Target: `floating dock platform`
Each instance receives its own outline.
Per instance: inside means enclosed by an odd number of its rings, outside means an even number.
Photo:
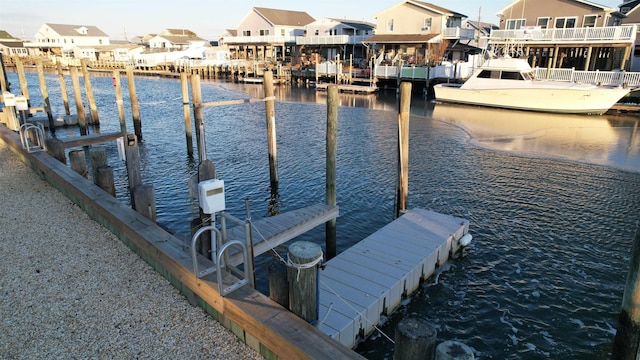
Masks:
[[[377,86],[361,85],[355,85],[339,84],[338,87],[339,92],[349,93],[372,94],[378,90]],[[335,85],[330,83],[317,83],[315,86],[317,91],[327,91],[329,85]]]
[[[353,348],[373,332],[376,326],[380,324],[382,314],[389,315],[400,306],[402,298],[410,295],[417,290],[421,282],[431,276],[437,267],[447,261],[460,247],[460,240],[468,233],[469,221],[463,219],[422,209],[411,209],[392,222],[329,261],[319,275],[319,316],[318,329],[347,347]]]

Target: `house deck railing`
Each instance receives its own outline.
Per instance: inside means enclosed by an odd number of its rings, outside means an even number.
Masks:
[[[445,28],[441,35],[445,39],[452,39],[471,40],[475,38],[475,31],[472,29],[463,29],[459,27],[449,27]]]
[[[360,35],[356,36],[346,35],[334,35],[330,36],[300,36],[296,37],[296,45],[334,45],[359,44],[373,35]]]
[[[514,30],[492,30],[489,37],[489,43],[512,42],[512,41],[527,42],[569,43],[582,42],[587,43],[610,42],[626,42],[633,43],[636,37],[637,25],[625,25],[623,26],[591,27],[556,29],[543,29],[539,27],[527,27]]]

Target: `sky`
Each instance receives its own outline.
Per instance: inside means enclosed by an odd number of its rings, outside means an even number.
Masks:
[[[260,7],[307,12],[313,19],[332,18],[367,21],[375,24],[374,15],[401,2],[401,0],[327,0],[315,1],[271,0],[266,1],[254,0],[102,0],[0,0],[0,30],[4,30],[14,37],[32,41],[36,33],[44,23],[96,26],[110,36],[110,40],[121,40],[153,33],[158,33],[167,28],[191,30],[199,36],[208,40],[216,40],[225,29],[234,29],[250,11],[254,7]],[[429,3],[466,15],[469,19],[497,23],[497,12],[510,4],[513,0],[428,0]],[[591,2],[610,7],[618,7],[624,0],[591,0]]]

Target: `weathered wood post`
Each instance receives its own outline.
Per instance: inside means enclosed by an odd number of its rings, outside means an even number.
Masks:
[[[125,111],[123,101],[120,75],[120,70],[113,70],[112,81],[113,79],[113,85],[115,89],[116,98],[116,102],[119,120],[120,126],[120,130],[122,134],[127,134],[126,125]]]
[[[88,170],[84,150],[73,150],[69,152],[70,165],[72,170],[77,173],[86,178],[88,178]]]
[[[139,151],[137,139],[135,134],[127,134],[124,140],[125,146],[126,169],[127,169],[129,189],[132,205],[135,210],[135,205],[134,190],[137,186],[142,185],[142,181],[141,177],[139,161]]]
[[[187,153],[189,157],[193,156],[192,126],[189,106],[190,104],[189,100],[188,75],[185,73],[181,73],[180,75],[182,94],[183,106],[183,110],[185,126],[185,133],[186,139]]]
[[[195,122],[196,137],[196,141],[198,152],[198,158],[201,163],[206,158],[206,154],[203,134],[200,133],[204,131],[203,109],[202,98],[200,80],[199,76],[190,76],[191,84],[191,89],[193,105],[193,110]]]
[[[337,191],[336,186],[337,129],[338,115],[338,85],[329,85],[327,89],[327,119],[326,142],[326,205],[336,206]],[[325,226],[326,232],[326,244],[327,260],[331,259],[336,256],[337,251],[336,244],[336,217],[326,222]]]
[[[395,217],[399,217],[406,210],[408,193],[408,175],[409,153],[409,126],[410,112],[411,92],[412,86],[411,82],[402,82],[400,88],[400,100],[398,118],[398,177],[397,184]]]
[[[86,62],[86,59],[82,58],[81,61],[81,66],[83,74],[88,104],[91,112],[90,123],[91,124],[99,125],[100,123],[96,104],[92,88],[90,76]]]
[[[28,106],[31,107],[30,100],[30,98],[28,88],[28,84],[26,78],[24,67],[22,62],[18,56],[14,56],[14,60],[16,67],[17,75],[18,73],[19,85],[21,90],[21,94],[26,97]]]
[[[6,92],[10,92],[10,84],[9,84],[5,68],[3,55],[0,52],[0,90],[2,93]]]
[[[137,138],[137,142],[142,140],[141,122],[139,103],[137,96],[135,85],[133,70],[133,66],[127,66],[127,72],[128,86],[129,90],[131,105],[132,116],[133,120],[134,132]]]
[[[288,309],[289,307],[289,285],[287,279],[287,266],[282,262],[278,260],[274,260],[268,265],[268,271],[269,295],[271,299]]]
[[[41,58],[36,58],[36,66],[39,79],[40,87],[41,92],[44,103],[45,110],[47,114],[49,126],[49,130],[50,130],[52,134],[55,134],[55,125],[52,113],[48,91],[45,78],[44,71],[43,63]]]
[[[318,268],[322,260],[322,251],[320,246],[311,242],[305,241],[298,241],[289,246],[288,280],[289,284],[289,305],[291,311],[306,321],[311,323],[318,319],[317,298],[318,274]]]
[[[270,184],[272,189],[277,189],[279,181],[278,177],[277,162],[276,130],[275,117],[275,100],[273,99],[274,95],[273,74],[271,71],[265,71],[263,77],[264,94],[267,99],[265,102],[265,111],[267,127],[268,154],[269,158]]]
[[[106,149],[102,148],[94,147],[89,150],[89,154],[91,170],[91,173],[94,184],[97,184],[97,169],[102,166],[108,166],[107,159],[107,154]]]
[[[86,116],[84,107],[82,97],[78,75],[76,67],[70,66],[69,68],[72,81],[73,88],[78,120],[78,123],[80,130],[81,135],[88,135],[87,127]]]
[[[395,344],[393,360],[429,360],[434,359],[436,345],[437,333],[436,329],[431,326],[428,322],[422,319],[412,318],[407,318],[400,321],[396,328],[394,340]]]
[[[635,237],[631,253],[630,263],[626,281],[622,304],[622,309],[619,316],[617,332],[614,341],[612,360],[635,360],[640,349],[640,246],[640,221],[637,222],[636,228]]]
[[[110,194],[114,197],[116,196],[116,191],[113,171],[112,167],[108,165],[104,165],[97,168],[96,175],[95,184],[106,192]]]
[[[135,204],[135,210],[150,220],[156,223],[156,214],[155,191],[153,185],[146,184],[142,184],[135,187],[133,191],[132,200]]]
[[[65,110],[65,115],[70,115],[69,99],[68,96],[66,84],[62,67],[61,63],[58,61],[56,64],[58,76],[59,81],[61,90],[61,94]]]

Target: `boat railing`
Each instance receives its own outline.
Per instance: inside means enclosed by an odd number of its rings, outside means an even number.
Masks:
[[[577,71],[573,68],[569,69],[557,69],[535,68],[534,73],[536,79],[542,79],[558,81],[564,81],[597,85],[618,86],[640,87],[640,72],[612,71]]]

